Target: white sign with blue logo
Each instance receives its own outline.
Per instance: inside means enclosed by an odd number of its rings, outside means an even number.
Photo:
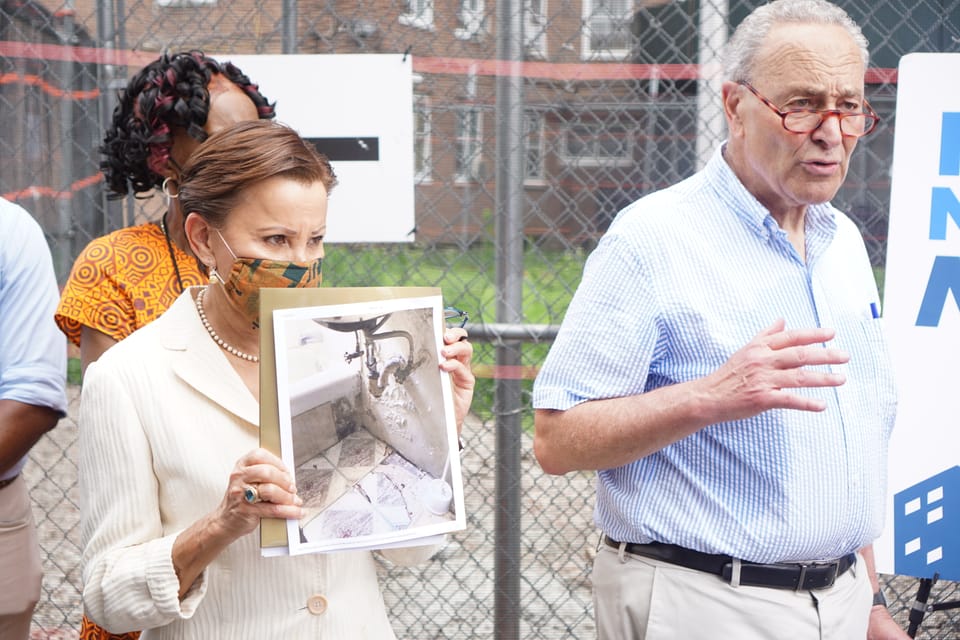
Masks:
[[[898,383],[899,405],[895,429],[891,440],[886,528],[874,548],[880,572],[960,581],[960,413],[953,403],[960,395],[960,145],[960,54],[916,53],[900,59],[883,314]]]

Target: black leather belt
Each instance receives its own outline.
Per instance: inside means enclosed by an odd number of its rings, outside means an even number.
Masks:
[[[16,480],[19,474],[18,474],[14,476],[3,480],[0,480],[0,489],[2,489],[11,484]]]
[[[836,579],[854,565],[857,557],[852,553],[835,561],[804,564],[785,563],[765,564],[740,562],[739,585],[802,590],[814,590],[827,588],[833,585]],[[729,584],[734,576],[734,559],[729,556],[702,553],[674,545],[654,542],[645,544],[625,543],[625,551],[631,554],[643,556],[684,567],[720,576]],[[622,544],[604,535],[604,541],[608,546],[619,549]]]

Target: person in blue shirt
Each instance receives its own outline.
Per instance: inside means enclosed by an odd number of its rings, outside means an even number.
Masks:
[[[598,634],[601,639],[675,638],[713,640],[907,638],[887,613],[874,567],[872,544],[883,526],[887,448],[897,406],[891,368],[878,314],[879,297],[867,254],[856,224],[829,203],[843,182],[857,140],[873,131],[879,119],[863,96],[868,42],[846,12],[824,0],[777,0],[756,9],[737,28],[726,49],[722,101],[729,135],[703,170],[676,185],[644,197],[621,212],[590,258],[560,331],[535,383],[535,455],[548,474],[592,469],[598,473],[595,520],[603,534],[592,573]]]
[[[40,227],[24,208],[0,198],[0,638],[7,640],[24,640],[29,637],[32,614],[40,595],[42,575],[40,553],[27,487],[20,473],[32,446],[65,415],[66,341],[52,318],[59,296],[51,255]]]

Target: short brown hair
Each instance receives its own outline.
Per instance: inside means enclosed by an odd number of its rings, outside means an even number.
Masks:
[[[270,178],[283,177],[305,184],[321,182],[329,194],[338,181],[328,159],[288,126],[267,120],[239,122],[210,136],[191,156],[183,168],[179,182],[179,201],[184,214],[196,213],[216,228],[222,227],[228,215],[240,201],[245,190]]]

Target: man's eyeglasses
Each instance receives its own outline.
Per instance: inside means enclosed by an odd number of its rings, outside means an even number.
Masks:
[[[467,312],[454,307],[444,307],[444,316],[447,326],[451,328],[460,327],[458,328],[463,328],[470,318]]]
[[[762,102],[780,117],[784,128],[790,132],[803,134],[812,132],[818,129],[826,119],[832,116],[837,117],[842,135],[850,137],[862,137],[872,132],[880,121],[879,117],[864,99],[863,106],[864,112],[851,112],[835,109],[818,110],[814,109],[793,109],[786,111],[782,111],[771,101],[758,92],[752,85],[744,80],[737,83],[744,86]]]

